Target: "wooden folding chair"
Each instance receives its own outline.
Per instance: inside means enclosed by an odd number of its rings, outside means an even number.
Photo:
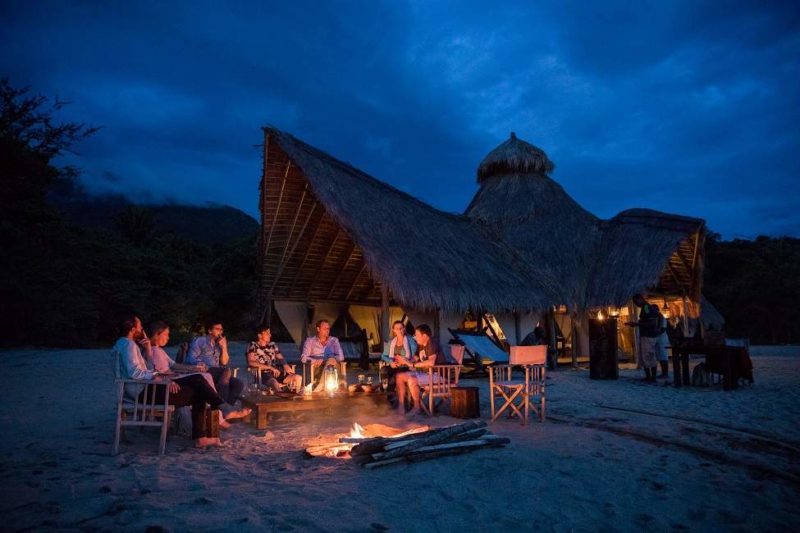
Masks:
[[[493,365],[489,370],[492,421],[496,420],[503,412],[507,412],[509,418],[515,415],[519,417],[523,425],[527,424],[529,412],[534,411],[539,417],[540,421],[544,421],[546,412],[545,379],[547,350],[547,346],[512,346],[508,365]],[[515,379],[512,374],[514,366],[522,366],[523,374],[522,379]],[[497,400],[503,403],[497,408]]]
[[[427,384],[420,385],[421,403],[423,408],[428,415],[433,415],[436,404],[448,400],[452,400],[451,389],[458,386],[459,379],[465,350],[463,345],[453,345],[451,348],[451,357],[457,364],[437,365],[427,368]]]
[[[167,435],[171,417],[175,409],[174,405],[169,405],[169,389],[166,382],[126,379],[116,379],[117,389],[117,413],[112,451],[112,455],[117,455],[119,451],[119,442],[123,428],[132,426],[147,427],[161,427],[161,434],[159,448],[159,455],[164,455]],[[133,399],[125,395],[125,384],[140,384],[144,386],[144,394]],[[166,387],[163,403],[156,402],[156,391],[158,387]]]

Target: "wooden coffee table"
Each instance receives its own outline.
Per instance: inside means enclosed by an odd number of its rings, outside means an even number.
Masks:
[[[242,405],[251,408],[253,412],[245,419],[249,422],[255,417],[256,429],[267,429],[269,413],[302,411],[309,410],[316,410],[347,405],[351,405],[355,402],[371,402],[375,403],[386,402],[386,393],[382,392],[362,393],[353,393],[341,392],[331,397],[326,393],[314,393],[310,395],[297,395],[289,393],[279,393],[275,395],[248,394],[242,398]]]

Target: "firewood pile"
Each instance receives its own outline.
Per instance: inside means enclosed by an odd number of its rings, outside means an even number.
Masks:
[[[485,421],[470,421],[462,424],[399,436],[366,438],[362,437],[343,437],[339,439],[342,444],[356,444],[349,451],[352,460],[368,469],[376,468],[402,462],[415,462],[464,453],[478,449],[504,446],[511,441],[507,438],[495,436],[487,429]]]

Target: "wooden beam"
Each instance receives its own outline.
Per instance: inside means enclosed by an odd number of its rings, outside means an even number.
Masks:
[[[680,279],[679,280],[678,274],[669,262],[668,261],[667,266],[669,271],[672,276],[680,289],[684,289],[683,284]]]
[[[285,261],[281,263],[279,269],[274,278],[269,294],[271,296],[278,281],[300,241],[309,221],[315,210],[318,204],[315,202],[310,210],[300,231]]]
[[[358,280],[367,267],[366,262],[364,261],[361,268],[356,276],[350,289],[344,299],[345,301],[349,301],[349,298],[357,285]]]
[[[353,241],[349,253],[347,254],[347,258],[342,266],[342,267],[334,281],[331,285],[328,293],[326,298],[330,299],[333,292],[344,274],[347,265],[356,249],[356,245]]]
[[[266,243],[262,254],[264,258],[267,256],[273,232],[278,215],[281,206],[285,188],[286,183],[291,165],[291,161],[287,161],[287,166],[282,183],[277,206],[275,212]]]
[[[317,277],[322,270],[325,266],[329,255],[339,238],[342,233],[341,227],[338,227],[335,237],[331,243],[323,256],[322,262],[315,272],[306,295],[306,299],[308,299]]]
[[[298,206],[289,232],[287,236],[286,243],[283,254],[279,263],[282,265],[285,261],[286,257],[286,253],[288,250],[293,236],[297,221],[302,210],[304,205],[304,201],[308,190],[308,184],[306,181],[300,201]],[[316,208],[316,203],[312,206]]]
[[[310,253],[312,245],[316,240],[318,236],[320,230],[323,225],[323,222],[328,211],[323,211],[323,212],[316,227],[311,239],[310,244],[307,248],[303,258],[300,263],[300,268],[294,277],[288,291],[289,294],[293,290],[302,272],[302,267],[306,262]]]

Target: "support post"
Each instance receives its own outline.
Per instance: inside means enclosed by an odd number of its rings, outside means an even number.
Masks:
[[[684,338],[689,338],[688,310],[687,297],[685,295],[682,297],[683,315],[683,330]]]
[[[309,302],[305,302],[304,310],[303,315],[303,327],[300,346],[302,347],[304,345],[305,341],[308,336],[309,322],[308,311],[310,307]]]
[[[549,369],[553,370],[558,367],[558,356],[557,335],[557,331],[555,313],[555,307],[551,306],[548,310],[546,315],[548,330],[548,365]]]
[[[518,311],[514,309],[513,315],[514,319],[515,337],[515,345],[519,345],[521,338],[521,332],[520,315]]]
[[[390,329],[390,310],[388,288],[385,282],[381,282],[381,311],[380,334],[382,344],[389,341]]]
[[[441,344],[442,342],[440,333],[441,315],[441,309],[437,307],[434,312],[434,316],[433,331],[434,336]]]

